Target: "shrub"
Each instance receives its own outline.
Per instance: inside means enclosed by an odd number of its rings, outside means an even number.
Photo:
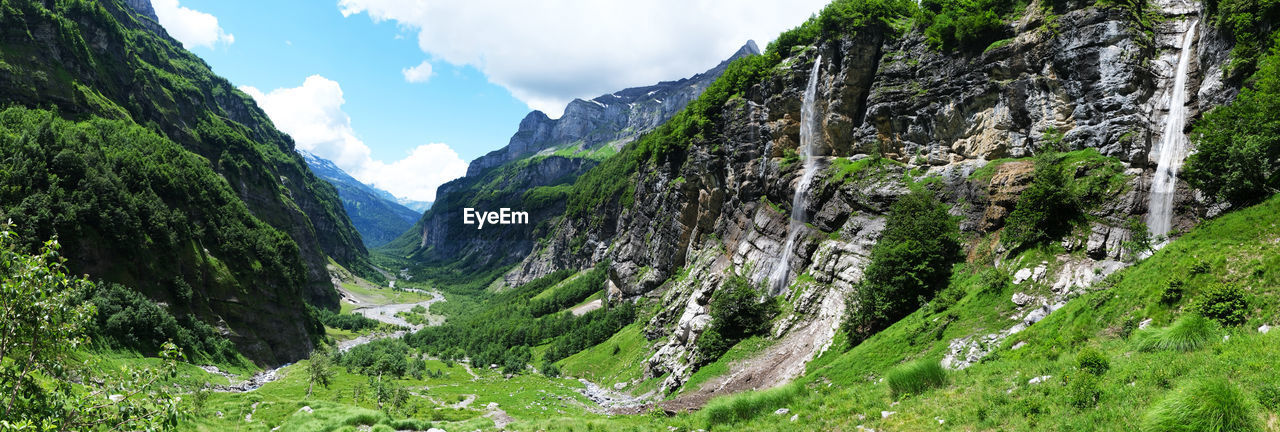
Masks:
[[[769,321],[777,312],[778,307],[775,297],[763,296],[762,291],[744,276],[739,274],[734,274],[726,279],[713,295],[709,308],[711,319],[710,325],[698,338],[696,343],[703,360],[708,362],[718,358],[736,343],[751,336],[764,333],[768,330]]]
[[[359,331],[377,328],[380,324],[379,322],[362,315],[356,314],[340,314],[326,309],[318,308],[312,308],[313,312],[320,322],[329,327],[351,331]]]
[[[1140,323],[1137,317],[1131,316],[1122,323],[1120,330],[1120,336],[1124,339],[1128,339],[1139,327]]]
[[[1280,122],[1275,121],[1275,113],[1280,112],[1280,53],[1273,52],[1261,61],[1254,88],[1244,88],[1232,103],[1212,109],[1196,124],[1192,137],[1197,151],[1188,157],[1185,167],[1185,177],[1190,184],[1216,200],[1237,208],[1257,203],[1280,191]],[[1246,0],[1229,3],[1253,3]],[[1280,4],[1273,8],[1280,13]]]
[[[1110,367],[1109,361],[1105,354],[1094,348],[1089,347],[1082,350],[1077,356],[1077,365],[1080,370],[1096,376],[1100,376],[1106,373]]]
[[[1129,233],[1129,239],[1121,243],[1129,260],[1135,260],[1145,253],[1153,250],[1153,240],[1148,226],[1141,218],[1133,217],[1127,221],[1127,229]]]
[[[1004,292],[1012,283],[1011,279],[1008,273],[997,268],[993,267],[984,271],[981,277],[980,283],[983,288],[982,293],[999,294]]]
[[[947,379],[946,372],[941,366],[939,361],[931,359],[925,359],[909,363],[890,370],[885,378],[894,397],[912,394],[919,394],[930,389],[945,386]]]
[[[1156,351],[1194,351],[1208,344],[1217,335],[1217,330],[1213,322],[1206,318],[1197,314],[1186,314],[1167,328],[1149,329],[1140,333],[1137,339],[1140,350],[1149,352]]]
[[[1183,281],[1169,281],[1167,288],[1162,293],[1160,299],[1160,303],[1167,306],[1171,306],[1177,304],[1182,298],[1184,293],[1183,286]]]
[[[1096,406],[1101,396],[1101,391],[1098,385],[1099,378],[1095,374],[1089,373],[1082,373],[1068,378],[1067,389],[1067,394],[1068,402],[1073,406],[1077,408],[1090,408]]]
[[[554,363],[544,362],[541,371],[545,376],[553,378],[558,377],[562,374],[560,370]]]
[[[359,345],[347,351],[336,354],[333,359],[334,363],[345,367],[348,371],[373,376],[389,375],[399,378],[405,376],[409,368],[409,346],[401,339],[382,339],[367,344]]]
[[[948,283],[953,264],[959,255],[958,230],[957,225],[945,206],[937,201],[928,190],[918,189],[904,196],[893,204],[888,215],[884,232],[874,247],[863,279],[854,295],[847,300],[845,328],[851,342],[855,344],[902,318],[921,305],[921,299],[928,300]]]
[[[94,305],[98,312],[91,330],[110,347],[136,350],[146,355],[154,355],[160,352],[164,343],[171,341],[193,359],[219,361],[234,361],[236,354],[234,345],[212,326],[189,315],[175,317],[167,310],[135,290],[113,283],[104,283],[90,287],[82,293],[81,301]]]
[[[1256,431],[1261,429],[1254,416],[1255,409],[1246,396],[1237,386],[1221,378],[1213,378],[1192,382],[1179,388],[1152,407],[1144,417],[1144,430],[1152,432],[1230,431]]]
[[[1045,153],[1037,156],[1031,184],[1022,193],[1006,221],[1002,241],[1012,247],[1021,247],[1055,240],[1069,233],[1073,224],[1082,216],[1079,201],[1070,187],[1070,179],[1060,162],[1060,157],[1054,153]]]
[[[1191,306],[1191,310],[1216,321],[1225,326],[1237,326],[1243,324],[1247,319],[1249,308],[1243,290],[1232,284],[1219,284],[1209,287]]]
[[[980,52],[996,41],[1004,38],[1010,32],[1000,16],[1009,12],[1013,9],[1015,2],[1010,0],[922,0],[915,19],[920,25],[928,43],[936,49],[949,50],[962,50],[972,52]]]

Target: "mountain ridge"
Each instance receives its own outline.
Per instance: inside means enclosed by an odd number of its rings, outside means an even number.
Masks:
[[[400,199],[385,191],[363,183],[351,176],[331,161],[304,150],[297,150],[314,173],[331,184],[336,188],[345,210],[362,239],[366,247],[374,248],[394,239],[407,230],[420,218],[422,213],[409,208],[401,204]]]
[[[730,62],[742,57],[761,54],[754,41],[749,40],[729,57],[710,69],[690,77],[672,81],[662,81],[653,85],[629,88],[598,96],[589,100],[575,99],[568,104],[562,116],[553,120],[539,110],[532,111],[522,119],[516,132],[507,145],[472,161],[468,166],[467,177],[475,176],[488,169],[553,147],[581,141],[578,150],[591,150],[607,144],[619,148],[646,131],[658,126],[685,106],[721,74]]]

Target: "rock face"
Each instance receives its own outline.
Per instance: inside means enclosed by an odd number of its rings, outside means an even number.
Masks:
[[[661,299],[662,309],[645,327],[657,350],[648,365],[650,376],[669,374],[662,386],[666,391],[680,387],[700,362],[695,341],[708,324],[707,303],[728,271],[763,280],[782,259],[790,261],[790,280],[810,276],[782,294],[804,306],[840,300],[857,287],[889,205],[908,190],[908,183],[931,177],[939,180],[931,187],[950,203],[963,231],[980,234],[998,230],[1032,176],[1030,161],[1002,163],[989,178],[972,174],[994,159],[1028,157],[1047,150],[1091,149],[1120,162],[1126,184],[1098,201],[1106,203],[1088,211],[1093,224],[1063,240],[1068,251],[1086,249],[1086,261],[1062,258],[1026,275],[1051,291],[1038,302],[1029,296],[1017,298],[1031,310],[1017,321],[1024,326],[1039,320],[1084,286],[1119,267],[1129,219],[1145,212],[1147,182],[1154,167],[1147,155],[1162,129],[1170,77],[1167,59],[1177,57],[1176,26],[1158,27],[1154,41],[1130,24],[1122,11],[1075,5],[1059,14],[1051,27],[1037,11],[1013,24],[1016,37],[981,54],[937,52],[916,32],[892,40],[873,30],[822,42],[783,61],[768,80],[726,104],[717,135],[640,169],[632,207],[607,211],[602,224],[563,219],[541,249],[530,255],[503,277],[507,285],[521,284],[559,268],[586,268],[601,260],[610,260],[608,295],[615,300],[644,296]],[[800,105],[809,70],[821,55],[818,107],[821,118],[820,171],[810,186],[807,209],[788,208],[802,164],[789,157],[798,145]],[[778,322],[773,334],[781,340],[812,323],[836,327],[843,307],[825,314],[803,307]],[[1205,30],[1196,45],[1196,71],[1216,71],[1229,48],[1219,32]],[[1221,81],[1196,72],[1189,85],[1215,97],[1192,100],[1194,114],[1226,99],[1216,95],[1233,92]],[[957,365],[981,355],[1011,331],[953,342]],[[788,214],[800,211],[813,216],[791,256],[781,256],[788,229]],[[1197,220],[1202,206],[1187,194],[1176,220],[1185,226]],[[1165,10],[1171,21],[1188,19],[1188,12],[1173,5]],[[807,342],[821,348],[833,333],[814,334]],[[867,163],[870,154],[883,154],[887,161]],[[1081,167],[1073,176],[1087,177],[1089,168]],[[995,246],[973,244],[971,251]]]
[[[158,35],[168,38],[169,36],[167,32],[160,23],[152,4],[150,0],[124,0],[125,4],[132,9],[137,12],[138,22],[144,27]]]
[[[722,73],[729,63],[741,57],[761,54],[754,41],[749,41],[726,60],[709,70],[686,79],[662,82],[651,86],[630,88],[588,100],[574,99],[567,107],[560,119],[551,119],[540,111],[532,111],[523,119],[508,145],[472,161],[468,168],[467,177],[476,176],[491,168],[553,148],[569,145],[581,150],[592,150],[608,145],[617,149],[668,120],[704,91]]]

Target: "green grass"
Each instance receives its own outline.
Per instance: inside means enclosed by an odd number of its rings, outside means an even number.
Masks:
[[[644,370],[644,363],[650,354],[650,342],[643,337],[641,323],[634,323],[627,326],[604,342],[561,360],[558,364],[563,374],[571,376],[585,378],[607,387],[619,382],[630,382],[640,378]],[[617,346],[617,353],[613,351]]]
[[[451,430],[492,430],[493,422],[485,417],[487,404],[495,403],[517,420],[535,420],[567,416],[587,418],[595,416],[584,408],[590,402],[575,391],[582,384],[570,379],[551,379],[535,374],[523,374],[508,379],[497,371],[475,368],[478,378],[473,378],[460,363],[450,367],[439,361],[428,360],[426,370],[442,372],[438,378],[425,377],[421,380],[411,378],[395,379],[395,383],[419,395],[410,397],[404,410],[379,411],[375,402],[366,396],[357,401],[353,397],[353,390],[360,387],[368,395],[368,377],[348,372],[336,366],[333,384],[328,388],[316,386],[311,397],[307,399],[306,360],[281,370],[282,378],[250,393],[211,393],[204,410],[182,424],[183,431],[215,431],[236,430],[265,432],[279,426],[283,430],[341,430],[345,426],[382,424],[395,429],[410,422]],[[474,395],[475,399],[467,408],[454,408],[455,404]],[[252,422],[244,422],[244,415],[254,412]],[[315,412],[307,413],[299,411],[304,406],[310,406]]]
[[[889,386],[894,397],[900,397],[905,395],[920,394],[931,389],[945,386],[947,381],[946,371],[941,367],[939,361],[935,359],[922,359],[898,367],[891,370],[886,374],[885,379]]]
[[[803,386],[794,383],[771,389],[748,392],[714,400],[701,410],[706,419],[707,429],[716,430],[718,425],[730,425],[757,417],[784,407],[802,394],[806,390]]]
[[[532,301],[543,301],[551,299],[558,290],[574,280],[589,272],[591,270],[584,270],[567,277],[551,286],[538,292],[528,300]]]
[[[1226,432],[1241,432],[1262,430],[1256,416],[1256,409],[1248,398],[1237,386],[1222,378],[1197,380],[1182,386],[1152,407],[1147,413],[1144,422],[1146,432],[1190,432],[1203,431]]]
[[[407,291],[395,290],[390,288],[373,286],[365,283],[356,283],[342,282],[343,288],[351,292],[364,301],[379,305],[386,304],[415,303],[432,299],[430,295]]]
[[[853,180],[858,180],[868,176],[861,175],[869,169],[874,169],[878,173],[883,174],[885,166],[897,165],[901,164],[889,158],[875,157],[870,157],[854,161],[847,158],[835,158],[828,169],[833,171],[829,179],[831,183],[840,183]]]
[[[585,410],[590,403],[574,392],[576,381],[526,374],[507,379],[493,370],[476,370],[476,381],[459,366],[450,369],[433,360],[427,369],[444,371],[443,378],[399,382],[447,405],[478,394],[470,409],[438,408],[427,400],[414,412],[394,414],[395,419],[413,418],[449,430],[492,429],[480,406],[495,402],[517,420],[511,430],[698,430],[853,430],[859,425],[884,430],[1161,430],[1166,424],[1202,430],[1259,430],[1276,416],[1277,382],[1272,374],[1280,332],[1257,333],[1258,324],[1276,324],[1280,283],[1280,196],[1262,205],[1231,213],[1207,222],[1144,261],[1107,279],[1038,323],[1000,343],[984,360],[964,370],[943,372],[936,361],[954,338],[997,332],[1015,323],[1011,294],[1017,290],[1039,295],[1049,288],[1031,285],[987,287],[989,267],[981,261],[955,266],[949,288],[957,299],[947,305],[921,309],[857,346],[849,347],[842,335],[793,385],[714,399],[700,412],[674,416],[602,416]],[[272,427],[343,430],[345,421],[373,408],[369,401],[352,402],[348,391],[368,378],[339,371],[335,385],[306,399],[301,363],[286,369],[285,378],[250,394],[213,394],[204,415],[183,430],[268,430]],[[605,342],[559,362],[564,373],[588,378],[604,385],[638,380],[649,352],[640,324],[631,324]],[[1223,328],[1187,310],[1204,292],[1227,282],[1238,286],[1250,299],[1244,325]],[[694,373],[685,390],[697,388],[768,346],[766,338],[751,338],[733,347],[724,357]],[[1031,249],[1003,260],[1008,271],[1051,259],[1059,249]],[[1186,292],[1180,300],[1161,303],[1161,295],[1175,279]],[[299,416],[300,404],[308,404],[328,420],[312,424]],[[242,420],[254,402],[259,402],[252,424]],[[1152,319],[1150,330],[1135,331],[1137,321]],[[799,421],[772,412],[786,407]],[[397,429],[394,420],[378,420],[382,427]],[[214,410],[225,412],[225,418],[210,418]],[[897,412],[882,419],[881,411]]]
[[[1001,165],[1010,162],[1025,160],[1030,160],[1030,158],[1003,158],[990,161],[970,174],[969,179],[970,181],[985,182],[990,180],[998,170]]]
[[[1218,332],[1216,327],[1212,321],[1197,314],[1187,314],[1166,328],[1152,329],[1145,330],[1137,334],[1138,349],[1148,352],[1165,350],[1170,351],[1193,351],[1199,349],[1212,342],[1215,338]]]

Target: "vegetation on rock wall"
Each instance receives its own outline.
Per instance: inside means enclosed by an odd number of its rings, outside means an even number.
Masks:
[[[78,121],[96,116],[139,124],[207,160],[206,164],[221,175],[256,218],[291,236],[308,270],[307,300],[336,308],[337,295],[323,286],[325,254],[361,274],[369,272],[366,253],[343,210],[333,187],[313,175],[295,151],[291,138],[278,131],[251,98],[211,71],[208,65],[176,41],[151,31],[124,1],[59,0],[55,1],[9,0],[0,7],[0,95],[0,105],[55,109],[59,116]]]
[[[763,295],[763,291],[741,274],[732,274],[717,289],[708,305],[711,320],[709,325],[697,339],[698,352],[704,362],[714,361],[736,344],[750,336],[767,334],[771,320],[778,313],[779,307],[777,297]]]
[[[1259,68],[1254,77],[1252,88],[1244,88],[1231,104],[1213,109],[1194,125],[1193,138],[1196,152],[1190,155],[1186,163],[1185,177],[1190,184],[1214,199],[1234,207],[1242,207],[1258,203],[1280,191],[1280,120],[1275,116],[1280,110],[1280,43],[1276,49],[1259,61]],[[1280,37],[1279,31],[1273,37]]]
[[[1058,153],[1045,153],[1037,156],[1031,184],[1020,195],[1014,209],[1008,216],[1002,236],[1002,242],[1013,247],[1027,246],[1056,240],[1067,234],[1083,215],[1080,200],[1071,188],[1071,177],[1067,175]]]
[[[872,250],[862,281],[849,301],[844,326],[850,340],[859,341],[887,327],[924,304],[946,285],[953,264],[959,257],[960,247],[956,222],[943,205],[927,189],[916,189],[901,198],[891,206],[884,232]]]
[[[89,295],[112,315],[102,317],[105,331],[127,347],[154,354],[161,343],[170,338],[189,348],[222,359],[229,355],[197,318],[214,323],[220,316],[245,336],[262,330],[264,338],[289,346],[272,334],[282,330],[248,328],[247,322],[292,326],[313,321],[301,306],[305,270],[296,245],[287,235],[258,220],[202,157],[192,154],[164,137],[127,121],[93,118],[76,123],[48,111],[10,108],[0,112],[0,206],[0,214],[21,223],[17,232],[26,244],[38,244],[41,238],[58,236],[66,248],[70,269],[127,286],[169,305],[170,313],[144,305],[145,300],[113,292],[119,289],[112,284]],[[220,300],[240,293],[251,293],[266,301],[230,309]],[[247,353],[261,361],[294,354],[266,352]],[[284,337],[306,341],[308,337],[283,330]],[[133,329],[150,326],[154,331],[134,334]],[[150,318],[130,316],[153,310]],[[185,325],[169,326],[174,317]]]

